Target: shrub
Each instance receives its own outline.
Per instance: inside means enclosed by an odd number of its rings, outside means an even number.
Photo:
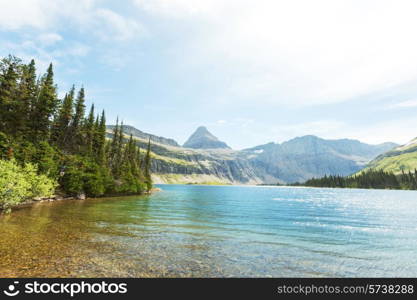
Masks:
[[[9,139],[7,135],[2,132],[0,132],[0,159],[5,159],[9,158],[12,153],[11,152],[11,147]]]
[[[110,179],[105,170],[105,168],[99,165],[90,159],[78,156],[68,156],[64,164],[63,171],[64,169],[64,174],[60,180],[61,187],[65,193],[75,196],[84,193],[88,196],[102,196],[106,191],[106,187],[109,183]]]
[[[94,162],[87,162],[84,177],[84,189],[87,195],[92,196],[100,196],[104,195],[106,190],[107,178],[106,174],[105,169]]]
[[[44,175],[38,175],[36,166],[32,164],[28,163],[23,166],[18,165],[15,160],[0,160],[0,205],[3,209],[17,204],[29,199],[37,197],[48,197],[52,196],[57,185],[55,181]]]
[[[57,152],[47,141],[42,141],[36,144],[37,151],[33,159],[37,164],[41,173],[49,175],[51,177],[55,177],[58,172],[59,166],[59,158]]]
[[[67,156],[63,168],[64,173],[60,180],[60,185],[64,192],[69,195],[78,195],[84,192],[84,165],[81,159],[76,156]]]

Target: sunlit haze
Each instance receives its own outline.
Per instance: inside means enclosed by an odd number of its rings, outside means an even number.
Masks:
[[[74,84],[85,87],[88,104],[94,102],[99,109],[105,109],[110,124],[120,115],[124,122],[147,132],[175,139],[182,144],[199,125],[203,125],[236,150],[269,142],[281,142],[297,136],[312,134],[325,138],[352,138],[371,143],[393,142],[405,143],[415,137],[417,125],[417,41],[415,37],[417,1],[366,1],[304,0],[286,1],[264,0],[251,1],[233,0],[141,0],[122,1],[92,0],[65,1],[21,0],[0,0],[0,56],[12,54],[27,60],[35,58],[39,72],[45,72],[48,62],[53,62],[61,97]]]

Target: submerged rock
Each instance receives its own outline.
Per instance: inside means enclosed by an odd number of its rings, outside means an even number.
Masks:
[[[86,197],[85,193],[81,193],[77,195],[76,199],[81,200],[85,200],[86,198]]]

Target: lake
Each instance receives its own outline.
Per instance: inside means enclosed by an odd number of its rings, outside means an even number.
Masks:
[[[160,185],[162,191],[149,196],[137,196],[48,202],[21,209],[0,217],[0,274],[4,277],[287,277],[417,277],[417,191],[404,191],[278,187],[225,186]]]

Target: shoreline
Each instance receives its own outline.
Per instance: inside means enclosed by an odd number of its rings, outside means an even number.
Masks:
[[[90,197],[80,196],[76,197],[72,196],[57,196],[57,195],[50,197],[34,199],[30,199],[25,201],[6,208],[0,208],[0,215],[8,214],[14,210],[19,209],[27,208],[39,203],[68,201],[71,200],[82,201],[90,199],[111,198],[121,197],[128,196],[142,196],[151,195],[154,193],[162,191],[162,188],[154,187],[149,191],[139,194],[132,193],[122,194],[117,194],[105,195],[98,197]]]
[[[329,189],[352,190],[358,190],[381,191],[398,191],[417,192],[417,190],[409,189],[393,189],[361,188],[339,187],[318,187],[298,185],[273,185],[261,184],[257,185],[251,184],[231,184],[225,185],[199,184],[195,184],[173,183],[158,183],[157,185],[175,185],[198,186],[202,186],[225,187],[245,187],[249,188],[253,187],[262,188],[283,188],[306,189]]]

